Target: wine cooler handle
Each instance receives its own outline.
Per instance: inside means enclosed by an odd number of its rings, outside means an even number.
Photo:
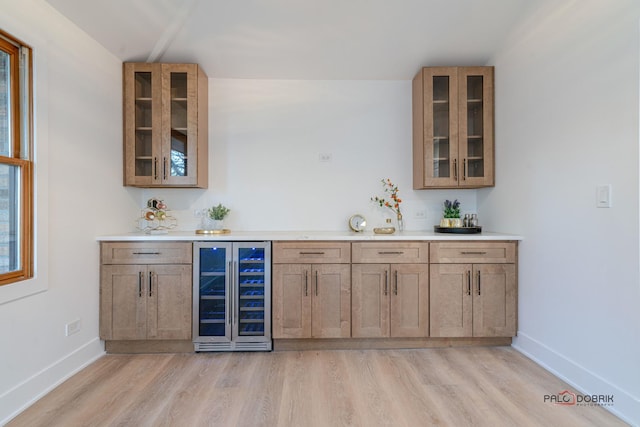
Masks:
[[[232,263],[233,262],[229,261],[228,266],[228,283],[229,285],[227,291],[227,298],[228,318],[228,322],[231,326],[232,320],[232,308],[231,306],[232,298],[228,296],[234,293],[232,292],[228,292],[231,290],[232,284],[231,276],[232,268]]]
[[[238,311],[235,306],[236,304],[236,296],[237,296],[239,300],[239,284],[238,282],[237,287],[238,291],[236,293],[236,277],[235,279],[236,273],[235,275],[236,270],[237,262],[233,260],[232,280],[233,278],[232,285],[233,283],[234,292],[231,292],[232,307],[233,317],[234,318],[233,323],[236,324],[237,322],[237,313]]]

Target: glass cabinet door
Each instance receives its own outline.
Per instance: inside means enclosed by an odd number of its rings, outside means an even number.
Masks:
[[[426,186],[451,186],[456,185],[458,172],[458,161],[457,156],[458,152],[457,139],[458,127],[457,110],[458,106],[457,91],[457,74],[455,68],[429,68],[425,73],[424,77],[425,93],[425,146],[424,150],[425,160],[425,174],[424,178]]]
[[[218,246],[201,247],[197,248],[199,255],[194,258],[194,272],[197,276],[198,289],[194,289],[194,296],[197,304],[194,304],[194,337],[221,337],[225,340],[231,340],[231,307],[232,289],[229,278],[229,268],[231,257],[230,244],[222,244]]]
[[[195,82],[197,78],[195,65],[191,64],[163,64],[163,89],[167,107],[163,121],[163,132],[164,138],[162,168],[163,180],[166,184],[181,185],[190,185],[196,182],[194,175],[196,167],[195,161],[197,111]]]
[[[474,187],[493,184],[493,117],[491,112],[493,103],[493,69],[489,67],[460,68],[460,128],[459,137],[460,155],[462,163],[462,171],[459,181],[459,186],[470,186]]]
[[[161,129],[161,111],[162,105],[160,93],[161,84],[159,64],[133,64],[125,63],[124,68],[124,110],[125,117],[131,117],[129,121],[125,120],[125,138],[128,142],[125,146],[126,185],[146,186],[161,182],[158,174],[159,160],[159,137]]]

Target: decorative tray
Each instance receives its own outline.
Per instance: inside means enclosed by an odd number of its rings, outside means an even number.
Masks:
[[[445,233],[468,234],[474,234],[479,233],[483,230],[481,226],[473,227],[446,227],[434,226],[434,232],[441,233]]]
[[[197,234],[228,234],[232,231],[229,229],[220,229],[210,230],[198,229],[194,232]]]

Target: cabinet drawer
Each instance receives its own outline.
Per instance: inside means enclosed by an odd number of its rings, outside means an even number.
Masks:
[[[353,263],[427,263],[429,259],[428,256],[428,243],[408,242],[355,242],[352,244],[353,258]]]
[[[516,243],[512,242],[441,242],[430,244],[430,259],[431,263],[515,263],[516,257]]]
[[[105,242],[101,244],[101,260],[102,264],[192,264],[192,244],[188,242]]]
[[[273,242],[273,263],[351,263],[351,243],[345,242]]]

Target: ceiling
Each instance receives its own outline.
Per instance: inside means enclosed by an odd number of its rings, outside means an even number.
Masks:
[[[529,0],[108,0],[46,0],[55,8],[123,61],[154,62],[195,62],[201,65],[209,77],[218,78],[404,80],[411,79],[421,66],[452,65],[485,65],[495,51],[503,45],[514,27],[525,17],[533,2]]]

